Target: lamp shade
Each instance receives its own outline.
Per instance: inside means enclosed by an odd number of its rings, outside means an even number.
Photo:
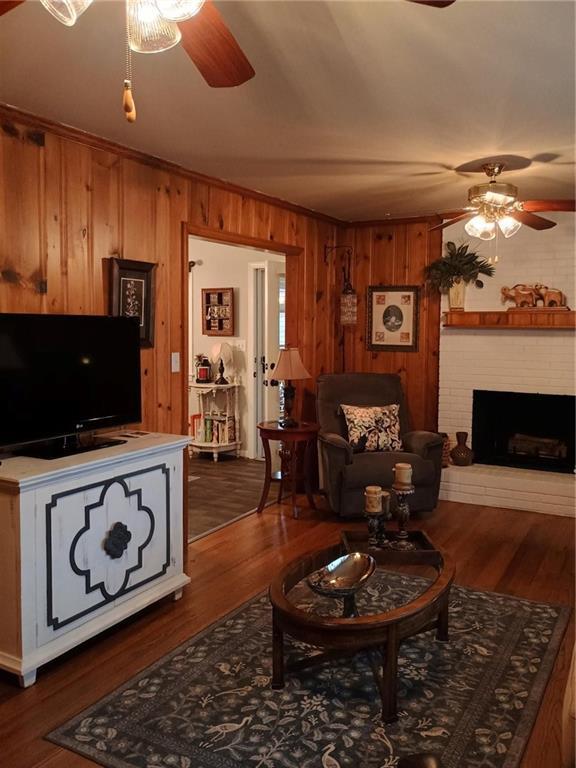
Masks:
[[[298,348],[281,349],[276,364],[274,368],[269,371],[268,378],[273,379],[286,381],[307,379],[311,378],[311,374],[307,371],[302,362]]]

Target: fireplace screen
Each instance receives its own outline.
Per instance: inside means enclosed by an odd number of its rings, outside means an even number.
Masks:
[[[473,433],[472,444],[476,462],[504,466],[512,466],[562,472],[573,472],[575,465],[574,433],[575,417],[575,400],[574,396],[473,390]]]

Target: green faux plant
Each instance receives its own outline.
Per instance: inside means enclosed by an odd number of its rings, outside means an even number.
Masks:
[[[480,289],[485,284],[479,279],[479,275],[491,277],[494,273],[494,266],[479,256],[477,252],[469,251],[469,244],[462,244],[457,247],[453,241],[446,242],[446,252],[443,257],[433,262],[425,268],[426,280],[444,294],[458,282],[473,283]]]

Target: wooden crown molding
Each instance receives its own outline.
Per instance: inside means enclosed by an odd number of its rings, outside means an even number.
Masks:
[[[396,225],[409,224],[426,223],[433,225],[440,223],[442,219],[438,214],[429,214],[428,215],[408,216],[375,220],[357,221],[352,221],[346,224],[347,227],[359,228],[368,227],[384,227],[388,225]]]

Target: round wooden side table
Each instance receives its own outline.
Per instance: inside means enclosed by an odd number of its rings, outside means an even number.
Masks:
[[[294,518],[298,518],[298,508],[296,504],[296,496],[297,482],[300,478],[297,459],[299,445],[304,443],[305,449],[302,477],[307,498],[311,508],[316,509],[311,486],[309,467],[311,452],[316,441],[319,425],[315,423],[302,422],[292,427],[281,427],[277,421],[268,421],[257,424],[263,446],[266,462],[264,487],[257,512],[261,513],[266,503],[272,479],[272,465],[270,447],[270,441],[281,441],[284,447],[282,458],[278,502],[280,502],[285,479],[290,479],[293,514]]]

